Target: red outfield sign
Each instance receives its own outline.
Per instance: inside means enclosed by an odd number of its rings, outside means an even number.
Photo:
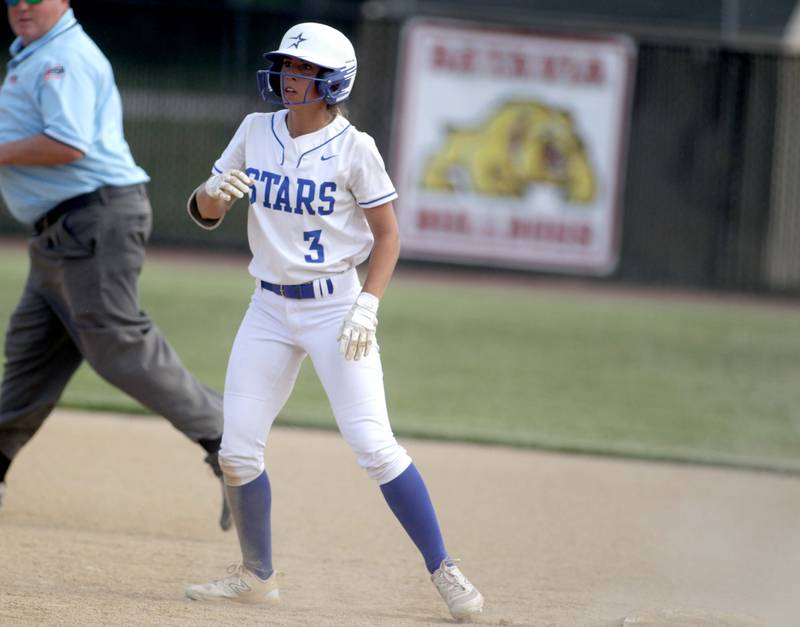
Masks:
[[[620,195],[634,53],[627,39],[554,37],[423,20],[409,22],[403,35],[394,144],[395,148],[394,177],[400,196],[396,203],[402,236],[404,257],[600,275],[612,272],[618,260]]]

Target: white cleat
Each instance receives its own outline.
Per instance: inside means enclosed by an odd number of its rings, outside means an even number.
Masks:
[[[220,580],[213,581],[206,584],[198,584],[187,586],[185,593],[188,599],[204,601],[228,600],[247,604],[275,603],[279,602],[279,592],[277,586],[277,578],[275,572],[266,580],[262,580],[244,566],[240,564],[231,566],[228,570],[229,575]]]
[[[449,559],[443,561],[438,569],[431,575],[431,579],[442,597],[445,601],[452,616],[457,620],[468,620],[483,611],[484,599],[480,592],[476,589],[453,562]]]

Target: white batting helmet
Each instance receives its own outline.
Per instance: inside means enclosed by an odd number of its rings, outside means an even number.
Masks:
[[[296,25],[289,29],[284,36],[278,49],[264,55],[272,64],[268,70],[262,70],[257,73],[258,87],[263,98],[268,101],[282,100],[281,79],[283,58],[290,56],[320,66],[323,70],[315,80],[321,97],[313,101],[322,100],[331,106],[348,98],[353,87],[357,68],[356,55],[352,44],[344,34],[329,26],[319,23],[308,22]]]

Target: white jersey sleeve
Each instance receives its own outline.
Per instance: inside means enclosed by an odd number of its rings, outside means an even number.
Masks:
[[[354,143],[351,164],[349,187],[359,207],[366,209],[382,205],[399,197],[385,168],[384,162],[372,137],[363,132],[356,131],[357,139]]]
[[[246,160],[246,142],[250,127],[254,114],[251,114],[245,117],[227,146],[220,157],[215,163],[212,169],[212,173],[217,174],[233,169],[245,170]]]
[[[245,117],[226,148],[211,170],[212,174],[218,174],[231,169],[245,169],[245,158],[246,138],[252,118],[252,114]],[[220,227],[225,215],[215,220],[204,219],[200,214],[197,206],[196,195],[198,187],[190,196],[187,202],[187,210],[192,220],[200,227],[207,230],[213,230]]]

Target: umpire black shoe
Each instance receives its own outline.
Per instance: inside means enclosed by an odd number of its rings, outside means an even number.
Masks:
[[[222,509],[219,520],[219,524],[222,530],[227,531],[232,527],[233,521],[232,516],[226,494],[225,486],[223,480],[223,476],[218,459],[218,452],[208,453],[204,461],[211,467],[214,474],[220,481],[222,493]]]

